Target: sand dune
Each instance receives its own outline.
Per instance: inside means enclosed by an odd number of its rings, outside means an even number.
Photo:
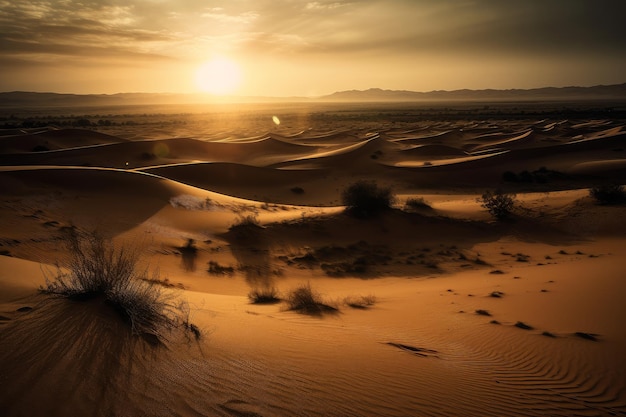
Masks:
[[[68,147],[51,152],[9,153],[0,155],[0,165],[67,165],[100,166],[116,168],[134,168],[171,163],[207,160],[214,162],[240,162],[263,166],[279,161],[287,155],[298,155],[315,152],[315,149],[265,137],[252,142],[207,142],[189,138],[177,138],[161,140],[150,140],[89,145],[83,145],[79,147]],[[91,131],[88,135],[93,140],[99,138]]]
[[[55,150],[102,144],[109,144],[126,142],[126,140],[118,137],[92,131],[87,131],[79,129],[65,129],[61,130],[47,130],[31,133],[23,133],[0,137],[0,154],[10,153]]]
[[[280,130],[268,132],[268,123],[232,115],[232,126],[188,125],[179,129],[122,125],[105,130],[13,130],[0,137],[0,407],[2,416],[131,415],[162,416],[422,416],[553,416],[626,414],[626,334],[621,318],[626,316],[624,205],[598,205],[589,197],[588,186],[626,181],[625,135],[622,121],[545,119],[412,121],[390,122],[373,113],[343,123],[332,118],[290,124],[281,117]],[[118,312],[98,297],[86,302],[49,297],[36,291],[68,255],[67,232],[97,229],[118,244],[140,248],[140,265],[159,271],[153,282],[189,304],[189,318],[203,333],[199,341],[178,327],[160,342],[134,334]],[[397,198],[392,208],[372,218],[351,217],[341,207],[344,189],[361,178],[391,187]],[[287,310],[286,303],[252,304],[246,296],[251,289],[275,287],[284,299],[293,288],[307,282],[338,312],[314,317]],[[476,201],[484,190],[502,187],[517,193],[517,206],[511,219],[497,222]],[[425,204],[404,204],[423,195]]]

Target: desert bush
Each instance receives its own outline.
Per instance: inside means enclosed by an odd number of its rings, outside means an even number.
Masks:
[[[230,230],[250,228],[256,228],[261,227],[257,217],[253,214],[248,214],[250,215],[240,216],[234,224],[230,226]]]
[[[544,184],[554,180],[564,179],[568,177],[567,175],[561,172],[549,169],[543,166],[538,169],[533,171],[524,170],[518,174],[511,171],[507,171],[502,174],[502,180],[506,182],[521,183],[531,183]]]
[[[281,301],[278,291],[275,287],[271,286],[268,286],[260,288],[254,288],[248,293],[248,297],[253,304],[273,304]]]
[[[286,299],[288,309],[291,310],[306,314],[317,315],[330,312],[337,312],[336,308],[324,303],[321,295],[312,289],[309,282],[300,286],[292,290],[288,295]]]
[[[385,210],[390,209],[395,200],[395,198],[390,187],[379,187],[375,182],[363,181],[358,181],[345,189],[342,194],[342,201],[346,208],[346,212],[357,217],[369,217],[374,216]]]
[[[498,219],[503,219],[509,216],[515,204],[515,194],[506,193],[501,190],[497,190],[495,191],[486,191],[478,200],[483,208],[486,208],[491,215]]]
[[[622,185],[612,184],[607,185],[600,185],[592,187],[589,191],[590,196],[596,200],[599,204],[608,205],[614,204],[618,204],[626,202],[626,190]]]
[[[344,298],[344,303],[348,306],[352,308],[359,309],[366,309],[374,305],[377,301],[375,296],[371,295],[363,296],[356,297],[352,296]]]
[[[425,201],[423,197],[416,197],[414,198],[410,198],[406,200],[405,205],[405,209],[414,210],[429,210],[433,208]]]
[[[216,275],[232,275],[234,272],[234,268],[231,266],[224,266],[215,261],[212,260],[208,262],[208,266],[207,271],[209,274]]]
[[[187,304],[179,300],[170,292],[164,292],[160,285],[154,283],[159,281],[158,272],[148,277],[148,269],[138,269],[139,255],[136,250],[127,246],[115,247],[111,241],[94,232],[81,234],[74,231],[68,234],[66,245],[69,252],[69,259],[64,266],[67,273],[59,267],[55,276],[46,275],[46,284],[39,289],[43,293],[80,301],[100,299],[113,308],[123,319],[129,323],[134,334],[155,336],[162,341],[165,337],[165,332],[178,327],[198,329],[181,318]]]
[[[229,227],[229,230],[236,239],[241,240],[248,240],[252,241],[260,238],[263,228],[260,224],[255,214],[248,214],[250,215],[240,216],[234,224]]]

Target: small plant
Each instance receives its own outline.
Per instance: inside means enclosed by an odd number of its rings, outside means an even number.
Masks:
[[[251,227],[260,227],[260,224],[257,217],[253,214],[249,214],[249,215],[242,216],[238,218],[238,220],[229,228],[231,229]]]
[[[207,271],[209,274],[216,275],[232,275],[234,272],[234,268],[231,266],[223,266],[218,263],[219,262],[213,261],[209,261],[208,263],[208,267]]]
[[[248,293],[248,297],[253,304],[274,304],[280,302],[281,300],[279,296],[278,291],[275,287],[271,286],[260,288],[254,288]]]
[[[431,210],[432,208],[424,199],[423,197],[418,197],[414,198],[410,198],[406,200],[405,205],[405,209],[412,210]]]
[[[191,329],[191,325],[182,319],[186,303],[177,301],[173,294],[164,292],[161,286],[154,283],[160,281],[158,274],[153,274],[152,278],[148,278],[148,269],[138,269],[139,254],[130,247],[115,247],[111,241],[96,233],[79,234],[74,229],[67,238],[66,245],[70,255],[65,267],[68,272],[64,272],[59,268],[55,277],[46,276],[46,285],[39,288],[42,293],[80,301],[100,299],[118,313],[123,319],[129,323],[134,334],[155,338],[160,342],[165,336],[165,332],[179,327]]]
[[[377,301],[375,296],[371,295],[366,296],[352,297],[346,297],[343,302],[348,306],[352,308],[359,309],[366,309],[374,305]]]
[[[296,288],[289,293],[286,300],[288,310],[292,310],[301,313],[313,315],[320,315],[324,313],[338,312],[336,308],[324,303],[320,294],[315,291],[311,288],[310,283],[307,283]]]
[[[263,228],[260,224],[256,215],[250,214],[249,215],[241,216],[238,219],[234,224],[230,226],[229,231],[232,232],[235,237],[239,239],[243,239],[247,240],[258,239]]]
[[[342,201],[346,208],[346,212],[354,216],[363,218],[376,216],[381,212],[390,209],[395,200],[394,196],[391,189],[387,187],[379,187],[375,182],[363,181],[358,181],[344,190],[342,194]]]
[[[621,185],[613,184],[608,185],[601,185],[593,187],[589,191],[590,196],[596,200],[600,204],[605,205],[620,204],[626,202],[626,189]]]
[[[506,193],[499,189],[495,191],[487,191],[477,200],[483,208],[486,208],[491,215],[500,220],[506,218],[510,215],[515,203],[515,194]]]

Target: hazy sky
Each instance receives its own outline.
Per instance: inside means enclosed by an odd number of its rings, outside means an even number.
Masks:
[[[197,92],[197,70],[205,62],[220,56],[240,73],[237,81],[215,71],[203,76],[228,83],[232,94],[282,96],[327,94],[338,90],[378,88],[426,91],[441,89],[524,88],[551,86],[609,84],[626,82],[626,0],[354,0],[350,1],[260,0],[50,0],[46,1],[0,0],[0,91],[26,90],[83,93],[147,92]]]

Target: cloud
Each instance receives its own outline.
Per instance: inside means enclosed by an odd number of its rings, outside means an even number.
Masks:
[[[173,40],[167,34],[136,27],[136,19],[132,12],[132,6],[102,5],[94,4],[87,6],[69,1],[50,1],[33,3],[1,1],[0,6],[0,39],[4,61],[13,58],[17,61],[33,59],[40,60],[42,56],[73,57],[93,57],[104,56],[151,59],[162,57],[157,51],[156,45]]]
[[[228,14],[223,12],[223,8],[219,7],[220,8],[213,8],[209,9],[201,15],[202,17],[212,19],[219,21],[223,23],[235,23],[248,24],[252,22],[258,18],[259,14],[253,11],[249,11],[239,14]]]
[[[578,65],[589,73],[607,71],[598,66],[611,67],[614,73],[626,73],[626,50],[623,39],[623,17],[626,13],[626,0],[372,0],[235,0],[227,2],[215,0],[48,0],[22,1],[0,0],[0,65],[5,68],[71,63],[85,68],[93,62],[118,68],[120,64],[151,69],[155,62],[178,62],[180,66],[191,67],[212,54],[229,54],[249,62],[261,62],[277,74],[281,64],[296,77],[294,68],[305,68],[310,77],[329,68],[345,68],[346,73],[366,74],[369,70],[373,78],[398,72],[398,67],[420,65],[436,68],[433,77],[440,75],[445,65],[478,74],[481,68],[495,62],[534,63],[526,67],[538,72],[537,62],[549,63],[556,73],[566,66]]]
[[[305,7],[306,10],[333,10],[346,5],[350,3],[346,2],[339,2],[335,1],[331,2],[325,2],[316,1],[312,2],[308,2]]]

